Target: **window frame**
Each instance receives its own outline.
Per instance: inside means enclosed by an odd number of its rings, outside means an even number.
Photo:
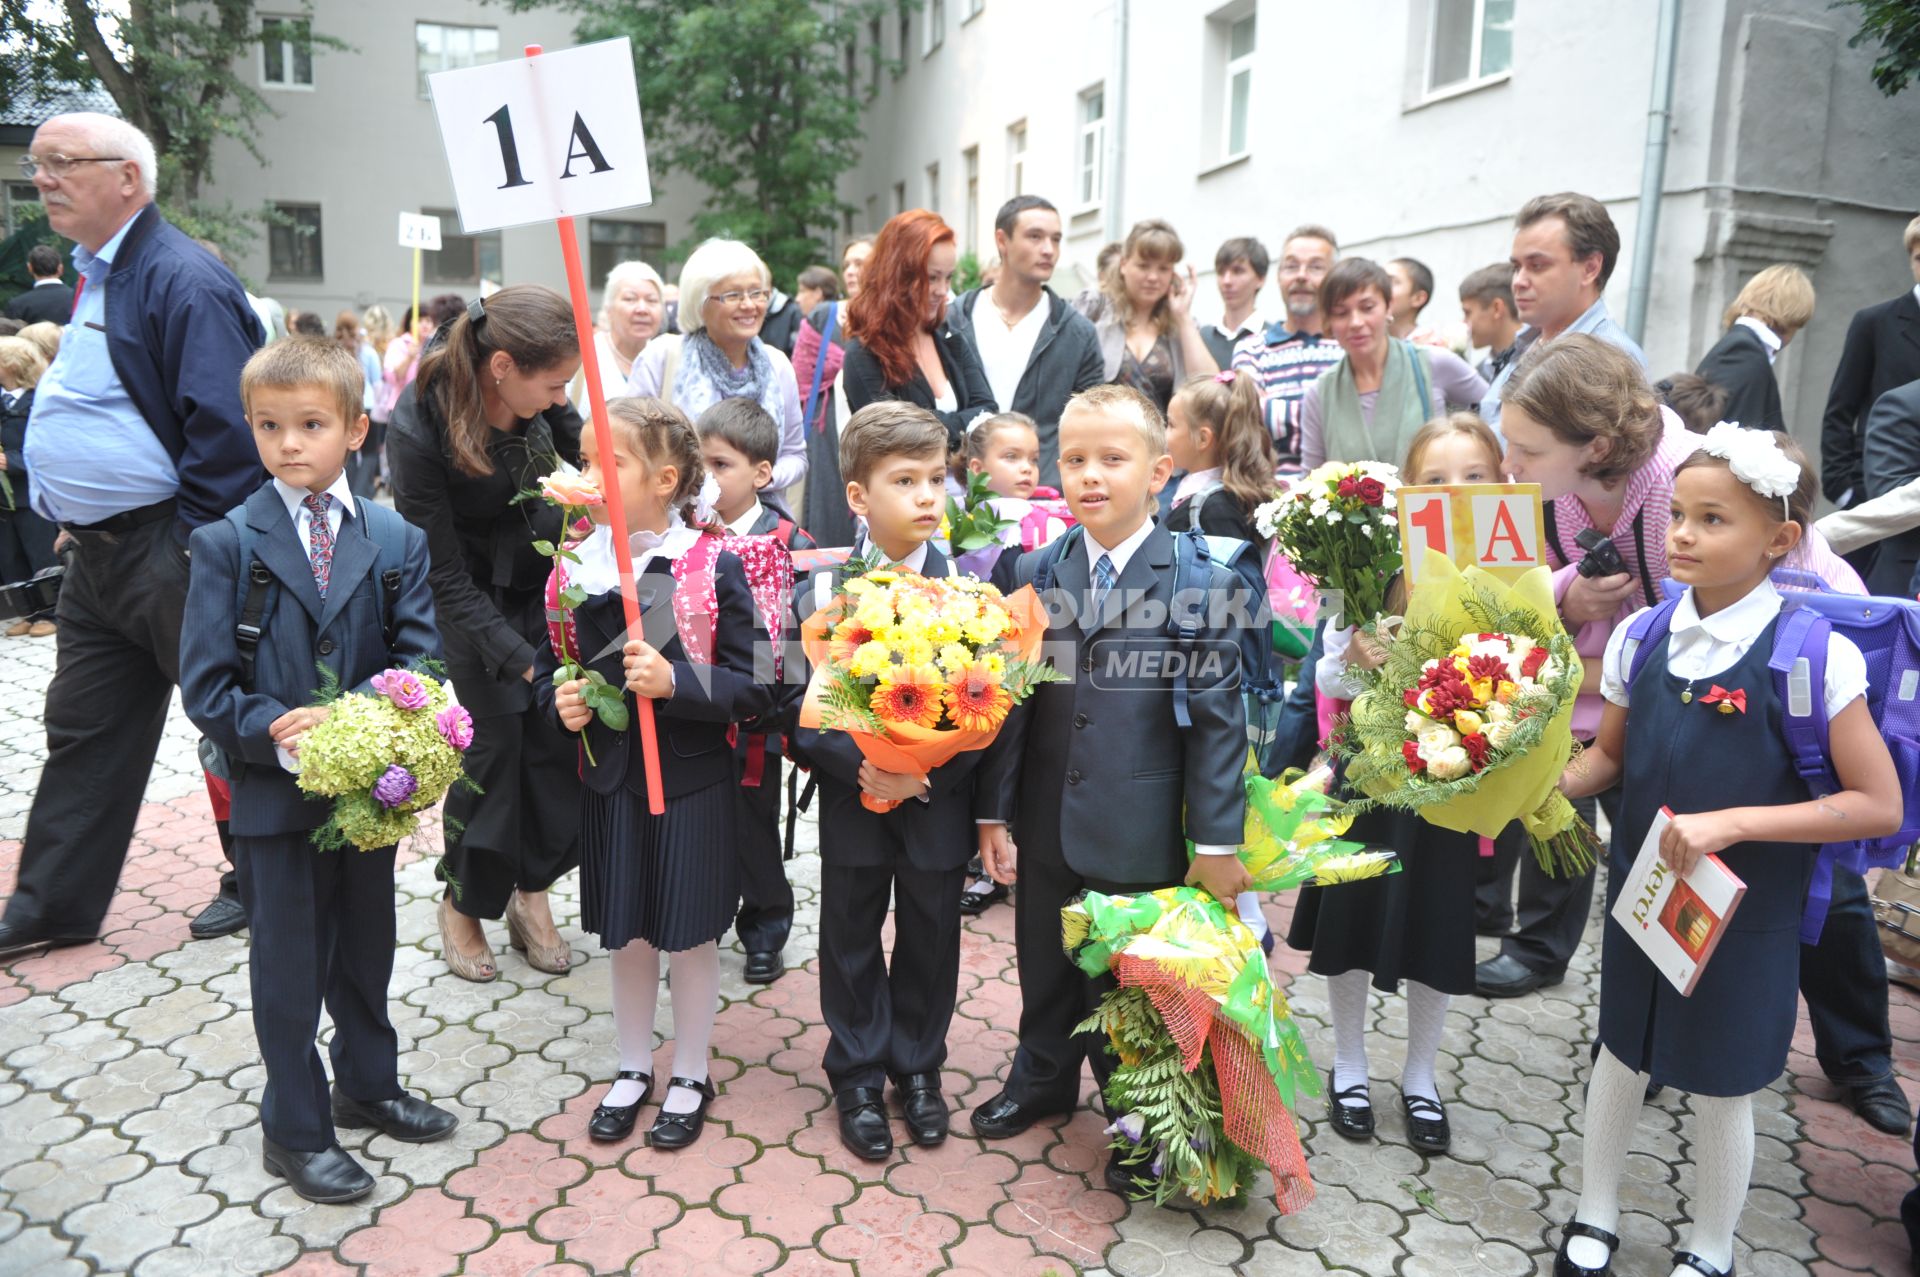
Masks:
[[[965,10],[961,20],[961,26],[984,13],[985,0],[965,0]]]
[[[1081,213],[1101,208],[1106,196],[1106,148],[1108,124],[1104,80],[1082,90],[1077,96],[1077,122],[1075,138],[1074,179],[1075,213]],[[1086,118],[1089,107],[1096,95],[1100,100],[1100,115],[1091,119]]]
[[[926,165],[924,171],[927,198],[925,206],[928,210],[937,214],[940,212],[941,164],[936,160]]]
[[[587,272],[590,287],[601,288],[613,264],[631,259],[644,261],[665,277],[664,260],[669,243],[667,222],[650,219],[592,215],[588,217],[587,256]],[[630,237],[596,241],[595,230],[603,225],[633,228],[636,233]],[[618,243],[622,245],[613,259],[603,264],[595,260],[596,250]]]
[[[1512,74],[1512,52],[1510,47],[1508,67],[1484,74],[1480,69],[1484,54],[1488,0],[1466,0],[1472,4],[1467,62],[1468,74],[1460,79],[1434,84],[1435,58],[1440,21],[1439,7],[1447,0],[1428,0],[1425,13],[1426,27],[1422,50],[1420,81],[1422,103],[1442,100],[1508,81]],[[1518,0],[1513,1],[1517,18]]]
[[[0,226],[9,237],[22,229],[22,209],[40,209],[44,220],[44,204],[38,187],[33,182],[17,178],[8,180],[0,190],[4,197],[4,207],[0,209]],[[63,268],[69,268],[63,262]]]
[[[921,57],[929,57],[940,48],[944,41],[946,25],[946,11],[945,0],[924,0],[925,8],[925,20],[923,24]]]
[[[423,101],[431,101],[431,92],[428,80],[430,75],[443,71],[490,64],[501,60],[500,29],[497,25],[435,21],[417,18],[414,22],[413,58],[418,98]],[[447,65],[444,33],[451,30],[461,30],[473,32],[488,31],[494,35],[495,53],[491,62],[470,62],[457,66]],[[421,64],[420,30],[425,27],[436,28],[442,32],[441,65],[432,71],[423,70]]]
[[[423,286],[428,284],[476,288],[487,276],[485,264],[485,244],[492,243],[502,279],[496,282],[504,283],[504,238],[500,230],[496,229],[471,235],[457,229],[461,225],[457,211],[450,208],[421,208],[420,213],[441,218],[443,249],[423,253],[422,276]],[[450,277],[437,272],[448,250],[446,246],[454,239],[472,245],[474,274],[464,277]]]
[[[1026,193],[1024,189],[1026,163],[1030,138],[1030,127],[1028,119],[1024,117],[1006,127],[1008,165],[1008,199]]]
[[[1258,53],[1258,36],[1257,13],[1251,11],[1241,16],[1224,22],[1225,73],[1222,80],[1221,151],[1220,161],[1224,163],[1242,158],[1250,154],[1253,131],[1253,92],[1254,70]],[[1240,148],[1233,145],[1234,81],[1243,72],[1247,78],[1246,118],[1243,123],[1244,134]],[[1253,24],[1253,42],[1247,53],[1235,58],[1232,52],[1233,31],[1243,22]]]
[[[964,251],[978,255],[980,247],[979,238],[980,206],[980,147],[976,144],[963,151],[964,202],[963,213],[965,221],[963,244]]]
[[[257,71],[261,89],[279,92],[315,92],[316,67],[311,36],[312,18],[286,14],[264,13],[259,15],[260,31],[258,42]],[[283,24],[306,28],[306,51],[309,79],[305,84],[293,79],[273,80],[267,77],[267,50],[269,42],[267,31],[269,24]],[[275,42],[280,46],[284,69],[290,77],[293,73],[298,42],[283,36]]]
[[[310,238],[314,269],[311,273],[281,270],[276,259],[276,240],[283,235],[302,237],[299,227],[284,225],[277,221],[270,221],[268,227],[268,280],[273,281],[302,282],[323,282],[325,278],[324,251],[324,216],[322,203],[310,200],[277,200],[270,201],[275,217],[293,217],[299,212],[311,211],[314,221]]]

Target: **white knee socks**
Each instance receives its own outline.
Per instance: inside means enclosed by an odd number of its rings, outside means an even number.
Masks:
[[[1689,1151],[1695,1171],[1695,1190],[1689,1205],[1691,1224],[1684,1247],[1724,1273],[1732,1267],[1735,1226],[1748,1193],[1755,1143],[1751,1096],[1713,1097],[1690,1096],[1693,1113]],[[1676,1268],[1679,1277],[1696,1277],[1692,1268]]]
[[[1435,1073],[1435,1064],[1450,1000],[1449,996],[1419,982],[1408,980],[1405,984],[1408,1026],[1406,1054],[1401,1083],[1402,1094],[1439,1101]]]
[[[1578,1221],[1614,1233],[1618,1222],[1618,1188],[1640,1110],[1644,1104],[1648,1075],[1633,1071],[1603,1046],[1595,1058],[1587,1098],[1581,1195],[1573,1217]],[[1611,1258],[1607,1247],[1594,1239],[1575,1237],[1568,1242],[1567,1256],[1582,1267],[1599,1268]]]
[[[1338,1091],[1368,1084],[1368,1065],[1365,1047],[1365,1022],[1370,974],[1362,970],[1353,970],[1327,977],[1330,1014],[1335,1040],[1335,1058],[1332,1089]],[[1341,1101],[1353,1107],[1364,1107],[1368,1100]]]
[[[702,1082],[708,1077],[709,1047],[719,1003],[720,966],[716,941],[711,941],[688,950],[670,954],[669,976],[674,1016],[674,1052],[672,1075]],[[702,1097],[684,1088],[673,1088],[662,1098],[662,1111],[670,1113],[695,1112]]]
[[[611,954],[611,989],[616,1035],[619,1051],[619,1072],[634,1071],[652,1075],[653,1035],[660,978],[660,951],[637,938]],[[602,1103],[620,1108],[638,1102],[643,1092],[643,1083],[623,1079],[615,1081]]]

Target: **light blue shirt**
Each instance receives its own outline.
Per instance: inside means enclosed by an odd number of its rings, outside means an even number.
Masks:
[[[169,453],[137,409],[111,363],[105,329],[109,268],[134,220],[130,218],[96,255],[77,245],[71,257],[83,281],[77,306],[63,334],[59,352],[38,385],[26,437],[25,454],[34,509],[46,518],[63,523],[90,524],[175,497],[179,485],[177,469]]]
[[[1603,299],[1598,300],[1564,331],[1590,334],[1615,346],[1629,354],[1644,372],[1647,368],[1647,360],[1641,348],[1624,329],[1610,318]],[[1480,415],[1498,434],[1503,390],[1526,353],[1539,338],[1541,330],[1528,324],[1516,335],[1514,353],[1492,385],[1480,408]]]

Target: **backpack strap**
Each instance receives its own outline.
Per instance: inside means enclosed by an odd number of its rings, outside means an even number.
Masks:
[[[274,578],[255,551],[252,531],[248,525],[244,505],[229,511],[224,517],[235,528],[238,540],[239,561],[246,564],[246,583],[236,620],[234,636],[241,669],[241,685],[244,690],[253,691],[258,646],[263,635]]]
[[[1568,562],[1561,548],[1555,510],[1556,501],[1542,501],[1542,510],[1546,545],[1553,558],[1560,560],[1559,567],[1567,566]]]
[[[1783,711],[1783,732],[1797,771],[1816,799],[1838,791],[1838,781],[1831,767],[1829,748],[1830,725],[1825,711],[1824,686],[1831,623],[1811,608],[1788,606],[1779,615],[1769,666]]]
[[[776,540],[784,546],[791,547],[792,539],[797,526],[792,520],[782,516],[777,516],[776,527],[773,533]]]
[[[1054,576],[1057,566],[1078,542],[1081,528],[1075,525],[1054,541],[1040,548],[1031,580],[1035,593],[1043,598],[1053,588]]]
[[[1213,552],[1208,538],[1200,533],[1196,525],[1176,538],[1174,588],[1167,629],[1180,655],[1173,682],[1173,705],[1176,725],[1184,730],[1192,727],[1189,699],[1188,670],[1193,662],[1193,653],[1205,622]]]
[[[1433,415],[1431,394],[1429,361],[1424,349],[1411,343],[1407,343],[1414,375],[1418,419],[1423,422]]]
[[[830,303],[825,332],[820,337],[819,347],[803,414],[803,421],[807,426],[820,430],[824,430],[824,420],[814,427],[814,418],[825,369],[828,359],[830,345],[836,332],[839,307],[838,303]]]
[[[1680,600],[1674,597],[1636,616],[1631,622],[1623,645],[1622,656],[1626,685],[1631,689],[1652,651],[1669,636],[1673,616]]]
[[[390,653],[397,635],[397,613],[404,577],[406,523],[397,513],[364,499],[357,499],[358,510],[365,530],[377,547],[376,567],[378,571],[378,606],[384,641]]]

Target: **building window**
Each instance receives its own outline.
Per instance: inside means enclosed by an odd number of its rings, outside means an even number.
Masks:
[[[975,146],[963,152],[965,180],[965,197],[963,238],[965,251],[976,254],[978,250],[978,228],[980,217],[980,195],[979,148]]]
[[[38,187],[32,182],[14,181],[5,183],[5,200],[4,219],[0,223],[5,235],[10,236],[22,229],[30,216],[37,218],[43,215],[41,208],[42,200]]]
[[[910,49],[910,9],[904,0],[897,8],[897,42],[896,57],[897,63],[896,74],[903,74],[907,67],[907,60]]]
[[[429,98],[428,77],[436,72],[492,63],[499,59],[499,36],[497,28],[416,22],[417,89],[421,98]]]
[[[269,223],[269,273],[271,278],[316,280],[323,277],[323,266],[320,205],[277,202],[272,205],[273,214]]]
[[[1233,157],[1245,154],[1248,148],[1249,117],[1256,34],[1255,15],[1249,14],[1231,23],[1228,30],[1227,43],[1225,114],[1223,132],[1226,156]]]
[[[968,21],[982,13],[984,8],[984,0],[965,0],[963,22]]]
[[[1105,198],[1104,162],[1106,123],[1103,85],[1097,85],[1080,94],[1076,192],[1078,205],[1084,208],[1099,204]]]
[[[925,207],[931,211],[938,213],[940,204],[940,165],[936,162],[926,166],[925,172],[926,184],[926,196]]]
[[[460,225],[456,212],[450,209],[426,208],[422,213],[440,218],[442,227],[442,249],[423,253],[423,276],[425,281],[436,284],[477,286],[483,279],[499,283],[503,280],[501,231],[495,230],[469,236],[450,229]]]
[[[906,185],[904,181],[894,183],[892,191],[892,198],[893,214],[898,215],[906,210]]]
[[[1431,0],[1427,89],[1429,94],[1468,86],[1508,74],[1512,65],[1512,40],[1515,0]]]
[[[589,225],[589,284],[596,286],[603,282],[614,266],[623,261],[640,260],[660,270],[667,245],[667,230],[664,222],[638,222],[610,219],[592,218]]]
[[[1007,128],[1008,178],[1008,197],[1025,194],[1024,183],[1028,133],[1028,125],[1024,119]]]
[[[262,86],[280,89],[312,89],[314,82],[310,22],[305,18],[282,17],[262,17],[260,42]]]
[[[944,39],[946,23],[946,13],[944,0],[926,0],[926,21],[923,36],[923,56],[930,54],[941,45]]]
[[[879,90],[881,69],[884,56],[881,20],[876,17],[869,22],[870,50],[870,74],[868,90],[870,98],[877,95]]]

